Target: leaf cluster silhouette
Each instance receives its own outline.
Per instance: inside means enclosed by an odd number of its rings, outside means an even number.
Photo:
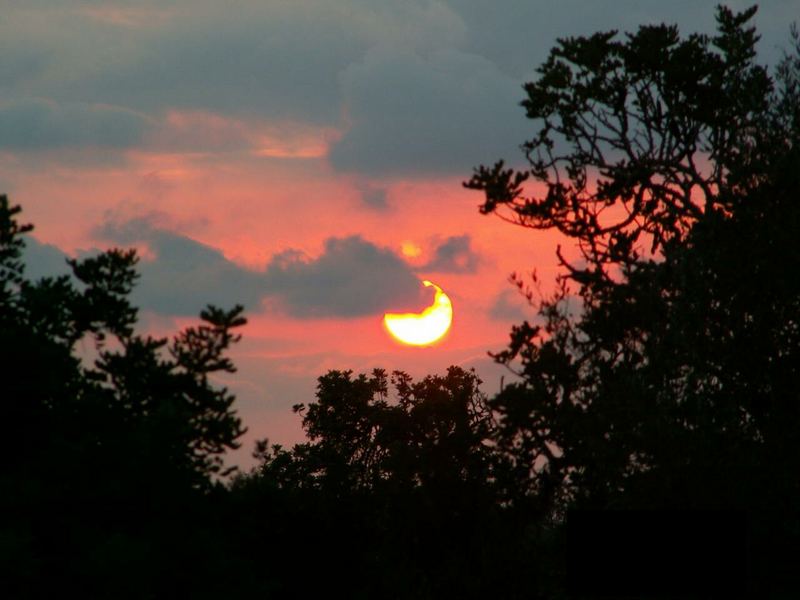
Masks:
[[[533,230],[556,229],[576,246],[557,250],[563,269],[552,294],[537,296],[538,278],[511,277],[536,310],[536,318],[513,327],[508,347],[493,356],[518,375],[492,398],[481,392],[477,374],[458,367],[414,381],[407,373],[332,371],[319,377],[315,401],[294,406],[308,439],[290,448],[258,441],[253,471],[231,475],[222,458],[244,432],[230,393],[215,383],[214,373],[236,371],[227,354],[245,321],[241,309],[206,308],[199,324],[167,341],[136,333],[137,310],[127,300],[136,280],[136,253],[117,249],[70,263],[73,275],[28,281],[21,258],[28,226],[18,222],[19,209],[0,196],[0,377],[2,393],[0,562],[11,598],[77,591],[97,598],[228,597],[250,593],[277,599],[337,595],[352,598],[567,598],[567,528],[570,510],[728,510],[747,519],[750,588],[737,591],[760,598],[791,597],[797,586],[790,547],[800,544],[800,246],[800,37],[793,27],[790,47],[773,74],[756,62],[755,8],[738,13],[719,6],[717,34],[682,37],[675,26],[645,26],[623,37],[612,31],[560,40],[525,91],[524,109],[540,129],[522,146],[529,165],[519,171],[502,162],[477,168],[465,186],[485,194],[480,210]]]

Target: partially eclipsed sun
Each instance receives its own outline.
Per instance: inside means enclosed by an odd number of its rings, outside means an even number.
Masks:
[[[410,345],[423,346],[431,344],[442,338],[447,332],[451,326],[453,314],[451,301],[441,288],[429,281],[423,281],[424,286],[435,288],[434,303],[419,313],[385,313],[384,318],[384,324],[391,335],[400,342]]]

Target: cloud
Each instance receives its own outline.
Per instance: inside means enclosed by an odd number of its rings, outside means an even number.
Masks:
[[[33,76],[41,72],[48,59],[47,52],[36,46],[14,43],[19,40],[9,40],[9,36],[3,35],[0,38],[0,55],[3,59],[0,63],[0,90],[6,95],[18,85],[23,84]]]
[[[369,53],[363,61],[348,68],[342,76],[345,106],[351,128],[331,147],[330,162],[336,170],[377,176],[439,173],[443,172],[466,173],[474,166],[501,156],[516,158],[525,120],[523,111],[518,105],[523,96],[521,82],[505,75],[491,62],[482,57],[449,49],[434,52],[427,56],[394,48],[379,48]]]
[[[294,249],[287,250],[272,257],[263,271],[246,269],[230,261],[217,249],[159,227],[152,216],[117,223],[107,223],[94,231],[97,236],[122,244],[146,243],[154,258],[139,262],[140,281],[132,297],[137,305],[165,314],[178,315],[196,314],[208,303],[224,306],[241,302],[248,310],[259,311],[265,298],[273,300],[278,309],[296,318],[353,317],[382,313],[391,310],[415,309],[424,304],[420,282],[407,264],[391,251],[377,246],[357,236],[327,239],[321,256],[311,258]]]
[[[294,119],[319,125],[338,122],[340,115],[338,73],[361,57],[383,26],[379,17],[353,11],[353,6],[319,0],[299,0],[289,3],[234,2],[223,7],[216,2],[195,0],[172,2],[166,12],[157,6],[138,8],[136,3],[115,3],[115,10],[60,3],[52,7],[13,12],[10,21],[27,35],[19,34],[0,24],[0,34],[8,34],[23,48],[39,45],[47,49],[40,75],[27,84],[38,95],[73,102],[98,102],[127,106],[154,116],[170,109],[207,111],[232,116],[256,116],[266,119]],[[16,62],[32,61],[33,52],[16,52]],[[156,21],[140,26],[150,13],[161,15]]]
[[[447,6],[459,19],[464,32],[452,43],[435,51],[425,51],[414,45],[398,46],[388,44],[373,46],[362,60],[349,66],[341,75],[343,100],[349,127],[330,151],[330,163],[338,171],[377,176],[402,176],[450,173],[465,175],[474,166],[501,159],[522,160],[518,146],[530,136],[531,127],[518,103],[525,97],[521,85],[535,76],[535,71],[560,36],[588,34],[601,29],[635,30],[639,24],[678,21],[683,31],[714,30],[714,2],[688,4],[677,11],[653,0],[624,0],[625,9],[610,11],[603,3],[569,0],[556,6],[546,1],[511,0],[499,11],[494,4],[472,0],[447,0]],[[758,24],[774,27],[785,7],[760,15]],[[761,44],[768,57],[775,55],[774,49]]]
[[[714,12],[719,0],[696,0],[692,2],[665,3],[661,0],[615,0],[613,4],[588,0],[504,0],[502,11],[495,4],[481,0],[445,0],[447,4],[463,21],[466,27],[463,49],[484,56],[513,76],[532,77],[534,69],[543,61],[558,37],[588,35],[600,30],[635,31],[641,24],[677,23],[681,31],[686,34],[697,31],[709,33],[715,30]],[[759,32],[763,37],[759,47],[764,59],[774,64],[779,54],[775,43],[787,41],[788,24],[796,19],[797,8],[794,3],[781,0],[760,2],[760,9],[756,17]],[[724,4],[737,11],[743,10],[755,3],[749,0],[728,0]]]
[[[176,233],[159,228],[154,217],[143,217],[120,223],[108,222],[95,230],[95,235],[123,245],[131,245],[141,241],[146,243],[154,258],[141,260],[138,269],[141,276],[132,296],[133,303],[144,308],[171,315],[195,315],[209,303],[224,307],[240,302],[249,310],[258,310],[264,293],[264,285],[260,274],[241,267],[230,261],[217,249]]]
[[[258,114],[273,118],[299,118],[319,124],[334,122],[339,117],[337,73],[363,52],[363,42],[348,31],[343,19],[325,19],[331,11],[321,10],[312,18],[287,11],[276,11],[273,15],[256,14],[244,9],[240,15],[232,14],[218,20],[189,19],[167,35],[155,37],[147,50],[117,70],[105,70],[88,83],[99,93],[115,101],[125,98],[150,109],[166,106],[187,109],[202,109],[232,114]]]
[[[389,250],[378,247],[358,236],[344,238],[331,238],[326,241],[323,254],[315,259],[307,259],[293,249],[273,257],[266,271],[267,286],[279,296],[288,313],[297,317],[330,317],[337,316],[352,317],[370,314],[380,314],[389,310],[405,310],[422,306],[421,285],[406,263]]]
[[[25,248],[22,256],[25,266],[25,274],[28,279],[33,280],[37,280],[43,277],[51,277],[70,274],[71,270],[68,264],[66,263],[67,255],[54,245],[43,243],[31,236],[25,237]]]
[[[526,302],[517,289],[512,290],[506,289],[496,295],[492,304],[489,309],[489,316],[493,319],[500,321],[514,323],[521,323],[525,320],[531,321],[535,315],[533,309]]]
[[[136,306],[165,315],[195,315],[209,303],[224,306],[241,303],[250,311],[261,311],[266,300],[269,307],[296,318],[349,318],[393,312],[417,311],[430,300],[415,271],[472,273],[478,265],[478,256],[472,251],[468,235],[450,237],[436,247],[434,258],[426,265],[415,270],[390,249],[380,247],[359,236],[326,239],[320,256],[310,257],[297,249],[289,249],[273,256],[262,271],[249,269],[228,260],[220,250],[164,228],[159,223],[164,216],[153,214],[123,221],[108,221],[94,229],[94,236],[124,247],[145,244],[148,250],[137,266],[140,277],[132,295],[132,301]],[[55,246],[29,238],[25,253],[26,271],[31,278],[69,273],[65,254]],[[79,253],[84,256],[97,251]]]
[[[388,192],[386,188],[376,186],[369,184],[357,184],[356,186],[361,196],[361,201],[369,208],[377,210],[384,210],[388,208]]]
[[[471,248],[471,239],[468,234],[449,237],[435,248],[433,258],[426,264],[418,268],[422,271],[431,271],[443,273],[474,273],[477,269],[480,262],[480,256]]]
[[[139,141],[145,114],[152,123],[163,123],[172,114],[216,115],[235,124],[292,122],[310,128],[342,129],[343,136],[332,147],[330,161],[337,170],[379,176],[454,173],[464,177],[472,167],[498,158],[522,159],[517,147],[531,129],[517,103],[524,97],[520,85],[531,77],[559,36],[582,34],[606,28],[634,29],[641,22],[677,21],[684,31],[713,29],[713,1],[684,3],[677,9],[655,0],[622,0],[613,12],[603,3],[574,0],[559,2],[508,0],[502,8],[477,0],[340,0],[302,0],[261,3],[244,0],[221,4],[212,0],[177,0],[169,2],[118,0],[112,3],[54,0],[34,0],[8,8],[0,25],[0,90],[8,111],[0,137],[5,148],[92,145],[124,148]],[[233,126],[208,138],[208,121],[192,132],[156,128],[163,146],[182,149],[197,136],[201,149],[252,151],[249,137]],[[757,17],[764,53],[774,59],[786,42],[793,4],[775,1],[763,5]],[[262,150],[269,156],[319,155],[328,145],[316,143],[299,150],[269,143]],[[48,107],[35,98],[53,99]],[[744,0],[733,1],[738,9],[747,4]]]
[[[149,124],[146,118],[130,110],[116,107],[86,104],[68,104],[62,105],[44,99],[28,99],[0,105],[0,148],[16,150],[37,150],[79,146],[119,148],[130,147],[140,142]]]

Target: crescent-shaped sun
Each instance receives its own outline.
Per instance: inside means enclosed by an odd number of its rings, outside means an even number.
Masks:
[[[435,297],[432,305],[426,308],[420,313],[385,313],[384,318],[384,324],[390,334],[399,341],[405,344],[416,346],[424,346],[432,344],[442,338],[450,328],[453,316],[452,304],[449,298],[440,287],[429,281],[423,281],[423,286],[435,288]]]

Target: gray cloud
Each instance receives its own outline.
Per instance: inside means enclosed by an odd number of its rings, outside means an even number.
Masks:
[[[326,0],[297,0],[291,3],[261,3],[237,0],[224,6],[210,0],[177,1],[168,3],[119,1],[105,7],[103,3],[34,1],[24,10],[10,10],[0,25],[0,49],[6,49],[0,70],[0,88],[8,99],[51,98],[62,104],[100,103],[123,106],[159,119],[169,110],[197,110],[256,120],[293,120],[308,125],[340,126],[342,108],[339,74],[362,59],[370,47],[387,44],[406,45],[425,51],[457,43],[465,26],[443,2],[422,0],[399,4],[386,0],[346,0],[334,4]]]
[[[423,304],[421,291],[422,287],[407,265],[390,250],[379,248],[358,236],[345,238],[331,238],[326,241],[323,254],[317,259],[307,260],[295,251],[288,251],[273,258],[266,271],[267,286],[278,293],[287,311],[296,317],[356,316],[417,308]]]
[[[43,277],[51,277],[63,275],[71,273],[71,269],[66,262],[67,256],[56,246],[40,242],[35,238],[28,235],[25,239],[25,248],[22,256],[25,266],[25,274],[28,279],[37,280]]]
[[[0,89],[7,94],[16,86],[22,85],[32,77],[41,72],[48,58],[47,53],[36,47],[20,45],[14,40],[10,40],[4,34],[0,39],[0,55],[3,59],[0,63]]]
[[[115,103],[125,101],[149,110],[157,110],[164,107],[212,110],[230,114],[254,114],[268,118],[295,118],[314,123],[333,123],[339,118],[337,73],[364,51],[365,43],[356,32],[348,30],[346,21],[323,9],[311,15],[286,10],[258,11],[251,7],[243,7],[214,19],[192,18],[182,19],[165,35],[152,35],[146,47],[114,69],[106,69],[63,89],[70,97],[84,97],[88,92]]]
[[[225,306],[241,303],[249,310],[258,310],[264,293],[264,285],[260,274],[243,268],[228,260],[219,250],[178,234],[157,227],[152,219],[140,218],[122,223],[107,223],[96,230],[96,235],[122,245],[145,242],[155,255],[155,260],[140,259],[138,270],[141,276],[132,296],[133,302],[139,306],[159,312],[174,315],[195,315],[208,303]]]
[[[347,69],[342,78],[346,108],[351,127],[331,149],[330,162],[337,170],[377,175],[448,172],[465,173],[476,164],[495,159],[499,156],[516,157],[519,153],[517,148],[525,123],[524,114],[518,103],[522,97],[521,82],[504,75],[489,61],[479,56],[451,50],[437,51],[426,57],[410,51],[380,49],[370,53],[364,61]]]
[[[421,284],[409,267],[390,250],[381,248],[357,236],[327,239],[321,256],[312,259],[293,249],[273,256],[263,272],[246,269],[226,259],[220,251],[186,237],[158,228],[151,219],[143,218],[120,223],[108,223],[95,231],[98,236],[123,244],[145,241],[156,259],[140,261],[140,281],[133,295],[134,302],[143,307],[167,314],[196,314],[208,303],[224,306],[240,302],[250,310],[259,310],[264,298],[273,298],[284,312],[298,318],[327,317],[353,317],[417,307],[424,303]]]
[[[463,175],[476,165],[502,158],[514,161],[523,158],[517,146],[525,140],[531,127],[518,104],[523,98],[522,83],[534,77],[534,69],[543,62],[558,37],[587,34],[603,29],[635,30],[641,23],[678,22],[683,32],[714,31],[714,2],[683,3],[678,7],[653,0],[623,0],[610,11],[607,3],[572,0],[561,2],[511,0],[499,11],[495,5],[477,0],[446,0],[446,4],[460,19],[465,32],[456,42],[439,51],[421,52],[412,45],[399,49],[393,46],[374,46],[361,62],[351,65],[342,75],[343,102],[351,127],[331,149],[330,162],[337,170],[379,176],[451,172]],[[757,21],[772,43],[761,43],[765,59],[775,61],[775,40],[786,39],[787,3],[776,1],[763,6]],[[736,1],[737,8],[744,8],[749,3]]]
[[[361,195],[361,200],[367,207],[378,210],[384,210],[388,208],[388,194],[385,188],[367,184],[356,185]]]
[[[558,37],[585,35],[601,30],[634,31],[639,25],[665,22],[677,24],[683,33],[699,31],[708,33],[714,30],[714,11],[720,0],[696,0],[665,3],[661,0],[616,0],[609,2],[586,0],[504,0],[500,11],[496,4],[480,0],[445,0],[448,6],[463,19],[467,31],[463,46],[465,50],[485,57],[514,77],[532,77],[534,70],[544,59]],[[779,56],[775,44],[787,42],[788,24],[797,19],[797,6],[795,2],[784,0],[762,0],[756,19],[758,29],[763,37],[759,46],[763,59],[774,64]],[[750,0],[727,0],[724,4],[737,11],[743,10],[755,3]]]
[[[196,315],[209,303],[226,306],[241,302],[251,310],[259,308],[264,286],[258,274],[247,271],[230,262],[217,250],[185,237],[155,228],[148,219],[137,219],[121,224],[106,224],[95,232],[100,236],[124,246],[145,240],[156,256],[155,260],[140,260],[137,268],[140,277],[130,299],[136,306],[171,315]],[[23,257],[26,265],[26,275],[31,279],[72,273],[66,262],[67,255],[54,245],[42,243],[28,236]],[[79,252],[80,257],[96,254],[97,250]]]
[[[349,127],[331,151],[330,162],[337,170],[378,176],[447,173],[468,174],[472,166],[499,158],[520,159],[518,147],[530,128],[517,104],[522,98],[521,82],[529,80],[559,36],[586,34],[601,29],[634,30],[639,23],[677,22],[683,31],[712,31],[715,0],[669,3],[652,0],[620,0],[613,4],[583,0],[507,0],[501,8],[481,0],[412,0],[400,3],[389,0],[303,0],[263,3],[242,0],[222,5],[212,0],[178,0],[170,2],[119,0],[112,4],[90,1],[34,0],[6,10],[0,26],[0,87],[8,113],[0,126],[0,144],[7,148],[83,145],[123,147],[140,140],[143,112],[156,122],[172,109],[207,111],[254,120],[293,120],[304,124]],[[763,39],[760,45],[766,60],[773,62],[788,39],[787,23],[796,17],[795,3],[784,0],[764,0],[756,20]],[[741,10],[749,0],[731,0],[727,3]],[[51,106],[31,98],[52,98]],[[158,142],[168,146],[169,131]]]
[[[155,116],[168,109],[200,110],[265,119],[293,119],[312,124],[337,125],[341,108],[338,74],[349,65],[359,60],[371,45],[388,37],[397,37],[395,21],[384,0],[367,9],[354,0],[337,3],[320,0],[297,0],[291,3],[234,1],[224,5],[208,0],[188,0],[166,3],[115,2],[113,8],[76,2],[40,3],[41,10],[12,11],[7,24],[0,24],[0,37],[10,37],[14,46],[47,50],[15,51],[13,73],[25,73],[24,66],[35,59],[40,66],[37,76],[26,78],[26,94],[73,102],[98,102],[128,106]]]
[[[124,108],[84,104],[70,104],[62,105],[42,99],[29,99],[0,105],[0,148],[28,150],[34,150],[72,146],[128,147],[140,142],[148,125],[147,118]]]
[[[446,239],[435,248],[434,255],[428,263],[418,268],[422,271],[427,271],[455,273],[474,273],[477,269],[480,262],[480,256],[471,248],[471,239],[468,234],[457,236],[452,236]]]
[[[489,309],[489,316],[493,319],[500,321],[514,323],[520,323],[526,320],[531,321],[535,314],[534,309],[528,305],[517,289],[512,290],[506,289],[496,295],[492,304]]]

